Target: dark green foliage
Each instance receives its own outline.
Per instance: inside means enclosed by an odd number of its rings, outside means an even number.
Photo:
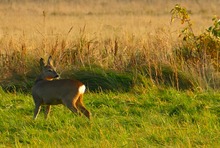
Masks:
[[[30,93],[35,80],[35,78],[29,78],[21,76],[16,75],[18,76],[14,77],[12,77],[1,82],[0,83],[1,86],[5,91],[10,92],[17,92]]]
[[[133,82],[132,76],[130,74],[126,74],[113,71],[105,71],[101,69],[95,69],[93,70],[86,69],[82,70],[76,71],[73,73],[74,78],[75,78],[83,82],[87,86],[90,91],[100,91],[98,90],[105,91],[123,91],[127,92],[128,91],[132,88]]]
[[[190,77],[185,74],[179,70],[175,72],[172,67],[165,65],[160,65],[159,64],[160,68],[156,68],[153,66],[151,66],[150,70],[148,66],[144,66],[140,68],[138,74],[136,74],[133,72],[119,72],[112,70],[105,70],[101,68],[97,67],[93,68],[85,68],[77,70],[65,72],[62,73],[61,78],[77,79],[84,83],[89,91],[96,91],[94,92],[105,91],[128,92],[136,86],[140,86],[149,87],[152,82],[158,85],[164,85],[169,87],[173,87],[184,90],[193,88],[193,82]],[[15,92],[17,91],[26,93],[30,93],[35,80],[37,76],[36,69],[31,72],[25,76],[18,75],[18,74],[14,75],[7,80],[1,82],[1,85],[4,90],[11,92]]]
[[[158,65],[157,69],[155,66],[151,65],[150,67],[148,66],[143,66],[140,70],[141,75],[145,75],[148,78],[152,78],[155,83],[155,84],[168,86],[171,87],[175,87],[173,88],[184,90],[189,89],[193,89],[193,83],[194,83],[191,77],[182,71],[178,70],[174,71],[176,70],[170,66],[162,64],[163,65]]]
[[[127,92],[128,91],[132,88],[133,84],[133,78],[131,74],[127,73],[120,73],[115,71],[105,70],[100,68],[88,69],[86,68],[82,70],[77,70],[71,73],[69,72],[63,74],[65,78],[67,78],[71,79],[71,78],[80,80],[81,81],[85,84],[90,91],[123,91]],[[35,80],[37,76],[36,71],[36,69],[33,69],[28,75],[24,76],[17,74],[15,74],[11,77],[0,83],[0,84],[5,91],[14,92],[18,91],[19,92],[30,93]],[[63,77],[62,74],[61,77]]]

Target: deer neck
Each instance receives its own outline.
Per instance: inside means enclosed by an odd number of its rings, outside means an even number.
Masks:
[[[51,77],[46,77],[46,78],[41,75],[39,75],[35,81],[35,84],[41,81],[52,81],[54,79]]]

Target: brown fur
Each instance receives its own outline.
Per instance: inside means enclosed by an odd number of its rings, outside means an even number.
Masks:
[[[75,80],[67,79],[56,79],[58,76],[51,62],[51,56],[50,58],[49,56],[47,65],[45,65],[43,60],[41,57],[40,63],[42,70],[41,74],[40,74],[35,83],[32,89],[32,94],[34,101],[35,105],[34,114],[34,119],[36,119],[40,111],[41,105],[46,105],[45,116],[45,118],[47,118],[49,114],[51,105],[63,104],[73,112],[77,114],[82,113],[88,118],[90,119],[90,113],[85,107],[83,103],[83,95],[84,91],[80,94],[79,88],[84,89],[84,84],[79,81]]]

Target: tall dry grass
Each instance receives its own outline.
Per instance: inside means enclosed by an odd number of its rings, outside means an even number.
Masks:
[[[179,87],[179,79],[180,71],[188,75],[194,79],[191,80],[197,86],[203,87],[204,81],[197,79],[196,69],[187,69],[177,64],[173,51],[179,43],[178,35],[181,28],[178,24],[170,24],[170,11],[176,3],[180,3],[185,7],[192,12],[192,20],[194,20],[194,29],[196,33],[199,33],[210,25],[210,21],[214,14],[220,14],[218,9],[219,1],[213,1],[210,4],[205,1],[147,1],[142,0],[136,1],[118,1],[114,0],[110,1],[101,0],[95,1],[89,1],[85,0],[81,1],[76,0],[72,1],[64,0],[66,1],[33,1],[23,0],[21,1],[2,1],[0,7],[0,17],[1,21],[0,28],[0,67],[1,76],[0,80],[3,82],[18,81],[20,82],[21,76],[28,81],[28,77],[34,77],[38,71],[38,60],[42,57],[46,58],[51,54],[56,60],[56,64],[58,69],[61,73],[71,69],[76,69],[80,67],[92,67],[92,65],[97,65],[105,69],[111,69],[119,71],[135,71],[138,73],[146,74],[139,68],[146,67],[147,74],[153,82],[163,81],[163,79],[172,79],[173,85]],[[168,68],[172,76],[163,76],[164,66]]]

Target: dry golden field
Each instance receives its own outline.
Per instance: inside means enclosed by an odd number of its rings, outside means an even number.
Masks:
[[[155,32],[163,38],[164,32],[169,33],[168,37],[173,36],[171,37],[176,38],[175,33],[180,27],[176,28],[175,24],[170,24],[170,11],[176,4],[180,4],[192,12],[192,19],[194,23],[194,29],[198,32],[207,28],[210,24],[213,16],[220,14],[218,7],[220,3],[218,0],[208,2],[204,0],[199,1],[195,0],[182,1],[180,0],[167,1],[160,0],[156,1],[150,0],[140,0],[134,1],[124,0],[120,1],[114,0],[107,1],[103,0],[94,1],[82,0],[65,1],[60,0],[34,1],[29,0],[13,1],[6,1],[6,0],[0,3],[0,15],[1,21],[0,28],[1,50],[6,51],[6,53],[10,45],[15,49],[20,49],[18,45],[25,44],[27,47],[27,52],[33,53],[33,48],[38,54],[42,50],[50,49],[52,45],[57,39],[61,40],[63,39],[73,41],[78,38],[80,30],[85,27],[85,33],[87,36],[88,40],[102,41],[119,37],[125,39],[131,36],[142,39],[143,41],[151,35],[155,35]],[[43,49],[42,49],[41,44],[44,39],[47,43]],[[157,28],[165,30],[160,35]]]
[[[175,61],[171,61],[172,51],[179,39],[178,36],[182,28],[181,24],[177,21],[170,23],[171,17],[170,10],[174,8],[175,4],[179,4],[189,10],[195,34],[199,34],[206,29],[212,24],[211,20],[214,15],[220,14],[219,6],[220,2],[216,0],[209,2],[202,0],[188,0],[184,1],[180,0],[156,0],[124,0],[120,1],[116,0],[100,0],[96,1],[82,0],[49,0],[45,1],[41,0],[36,1],[30,0],[13,1],[7,0],[0,1],[0,62],[1,82],[15,75],[15,73],[19,75],[28,75],[37,65],[37,61],[42,57],[46,58],[51,54],[56,60],[57,68],[61,73],[67,69],[71,69],[82,66],[95,64],[104,68],[122,71],[131,67],[151,61],[155,65],[159,62],[172,65]]]

